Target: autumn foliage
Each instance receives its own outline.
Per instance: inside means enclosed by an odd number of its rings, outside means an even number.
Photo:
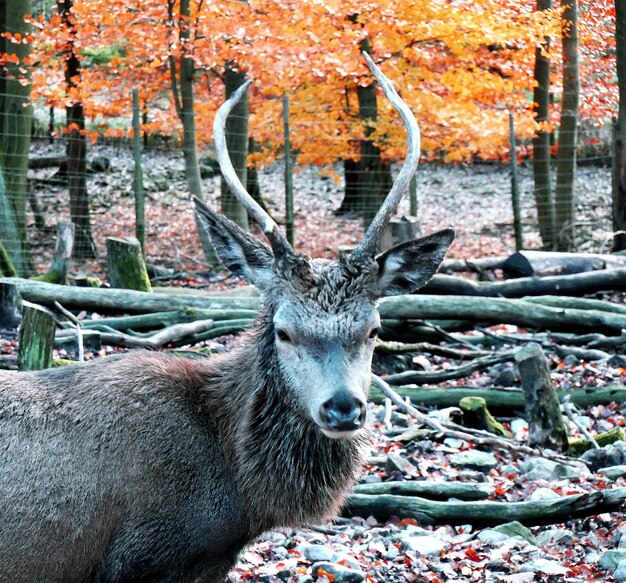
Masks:
[[[74,101],[82,101],[94,135],[120,135],[127,131],[115,118],[131,118],[131,88],[139,88],[144,115],[144,132],[178,136],[180,127],[171,96],[168,61],[190,55],[194,60],[197,128],[201,145],[210,143],[213,115],[224,95],[222,77],[226,64],[244,69],[253,80],[250,131],[262,148],[254,157],[265,162],[280,152],[282,142],[281,97],[287,93],[290,98],[292,142],[301,163],[328,164],[340,159],[358,157],[358,141],[367,131],[358,115],[355,87],[372,82],[359,51],[359,42],[369,38],[373,55],[395,82],[419,119],[425,155],[454,162],[474,157],[499,158],[508,151],[508,113],[514,113],[518,138],[530,138],[536,129],[531,112],[535,48],[547,34],[556,38],[561,30],[559,5],[551,12],[536,13],[534,0],[407,0],[402,2],[341,0],[252,0],[246,3],[227,0],[190,0],[190,19],[179,18],[179,0],[75,0],[72,15],[77,36],[74,42],[84,67],[76,87],[68,91],[63,76],[64,57],[69,33],[59,15],[32,17],[33,37],[15,42],[32,42],[33,98],[37,103],[62,107]],[[614,11],[610,2],[581,1],[581,30],[583,73],[582,116],[600,123],[612,116],[617,102],[614,80]],[[374,138],[388,160],[404,156],[405,133],[387,101],[380,100]],[[554,43],[553,61],[558,104],[559,42]],[[181,43],[180,26],[188,28],[189,40]]]

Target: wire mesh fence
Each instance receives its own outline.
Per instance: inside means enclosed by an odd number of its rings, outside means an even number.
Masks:
[[[106,237],[135,236],[134,164],[131,138],[100,138],[95,142],[84,139],[73,148],[86,148],[86,167],[80,168],[68,158],[70,142],[78,137],[61,130],[65,122],[65,112],[40,109],[31,136],[18,135],[9,123],[4,125],[5,153],[18,139],[30,139],[28,164],[14,164],[19,176],[5,158],[0,180],[0,237],[10,256],[27,255],[38,273],[47,270],[54,249],[57,224],[79,220],[90,229],[93,257],[74,262],[73,272],[104,274]],[[461,258],[507,254],[516,250],[511,195],[511,168],[505,161],[488,163],[476,161],[473,165],[446,165],[435,162],[422,163],[416,174],[416,200],[412,203],[423,234],[449,226],[455,228],[458,236],[450,254]],[[145,209],[146,256],[149,263],[194,274],[210,272],[194,223],[187,169],[179,140],[174,137],[148,135],[143,141],[142,162]],[[363,217],[373,215],[380,201],[375,194],[361,193],[361,206],[355,209],[346,204],[351,172],[361,176],[373,170],[339,161],[325,167],[294,165],[293,190],[295,248],[312,256],[336,256],[341,247],[355,245],[363,234]],[[605,252],[611,246],[611,128],[582,125],[579,130],[574,190],[576,244],[579,250]],[[248,170],[248,189],[256,189],[277,223],[284,225],[286,213],[284,160],[281,153],[272,163]],[[520,203],[523,247],[536,248],[542,246],[537,224],[537,208],[531,162],[524,154],[531,151],[528,143],[518,144]],[[199,147],[202,194],[214,208],[220,208],[220,178],[210,147]],[[291,131],[308,131],[319,142],[318,147],[333,151],[338,147],[332,140],[346,141],[346,136],[327,136],[322,130],[327,112],[319,111],[319,128],[291,126]],[[388,186],[397,171],[398,163],[383,165],[380,180]],[[84,181],[87,205],[77,216],[76,186]],[[411,203],[407,195],[396,213],[400,217],[411,215]],[[559,207],[554,208],[557,229],[564,228]],[[20,220],[24,220],[26,246],[20,241]],[[131,118],[115,120],[121,127],[131,127]],[[554,189],[556,178],[553,162],[550,179]],[[19,190],[23,179],[28,187],[24,193]],[[51,135],[49,124],[51,118],[56,123]]]

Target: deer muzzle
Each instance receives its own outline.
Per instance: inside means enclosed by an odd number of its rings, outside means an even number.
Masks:
[[[361,400],[346,391],[338,393],[323,403],[320,408],[319,413],[322,431],[328,436],[334,438],[345,438],[349,437],[356,431],[364,426],[366,419],[366,404]]]

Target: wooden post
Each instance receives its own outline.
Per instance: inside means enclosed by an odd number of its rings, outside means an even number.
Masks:
[[[19,349],[17,362],[18,370],[23,371],[41,370],[49,367],[51,363],[56,324],[54,317],[47,309],[41,306],[24,301],[22,309],[22,318],[19,335]]]
[[[132,90],[133,110],[132,122],[133,124],[133,145],[134,171],[133,188],[135,200],[136,228],[136,237],[139,242],[142,253],[145,258],[145,204],[143,180],[143,172],[141,162],[141,147],[140,112],[138,94],[137,88]]]
[[[283,114],[284,136],[284,172],[285,190],[286,222],[286,233],[287,239],[293,248],[294,240],[295,235],[294,230],[293,188],[293,174],[291,150],[289,120],[289,100],[287,95],[283,95]]]
[[[107,238],[107,269],[110,286],[116,288],[130,289],[140,291],[151,292],[152,289],[138,239],[128,237],[124,239],[112,238]]]
[[[419,210],[419,204],[417,194],[417,188],[416,177],[414,174],[409,184],[410,206],[410,216],[417,217]]]
[[[516,151],[517,144],[515,136],[514,117],[510,112],[509,117],[510,143],[511,155],[511,178],[512,200],[515,240],[516,251],[520,251],[523,247],[522,226],[521,221],[520,198]]]
[[[536,343],[527,343],[516,352],[515,357],[521,377],[521,382],[526,402],[526,416],[529,427],[529,445],[533,447],[546,447],[559,452],[566,452],[569,448],[567,429],[560,408],[559,400],[551,380],[547,361],[541,346]]]

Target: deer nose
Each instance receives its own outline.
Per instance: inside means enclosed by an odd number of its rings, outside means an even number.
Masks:
[[[320,408],[320,417],[326,428],[334,432],[353,431],[359,429],[364,425],[366,416],[366,407],[365,403],[351,395],[346,393],[341,393],[334,396],[322,404]]]

